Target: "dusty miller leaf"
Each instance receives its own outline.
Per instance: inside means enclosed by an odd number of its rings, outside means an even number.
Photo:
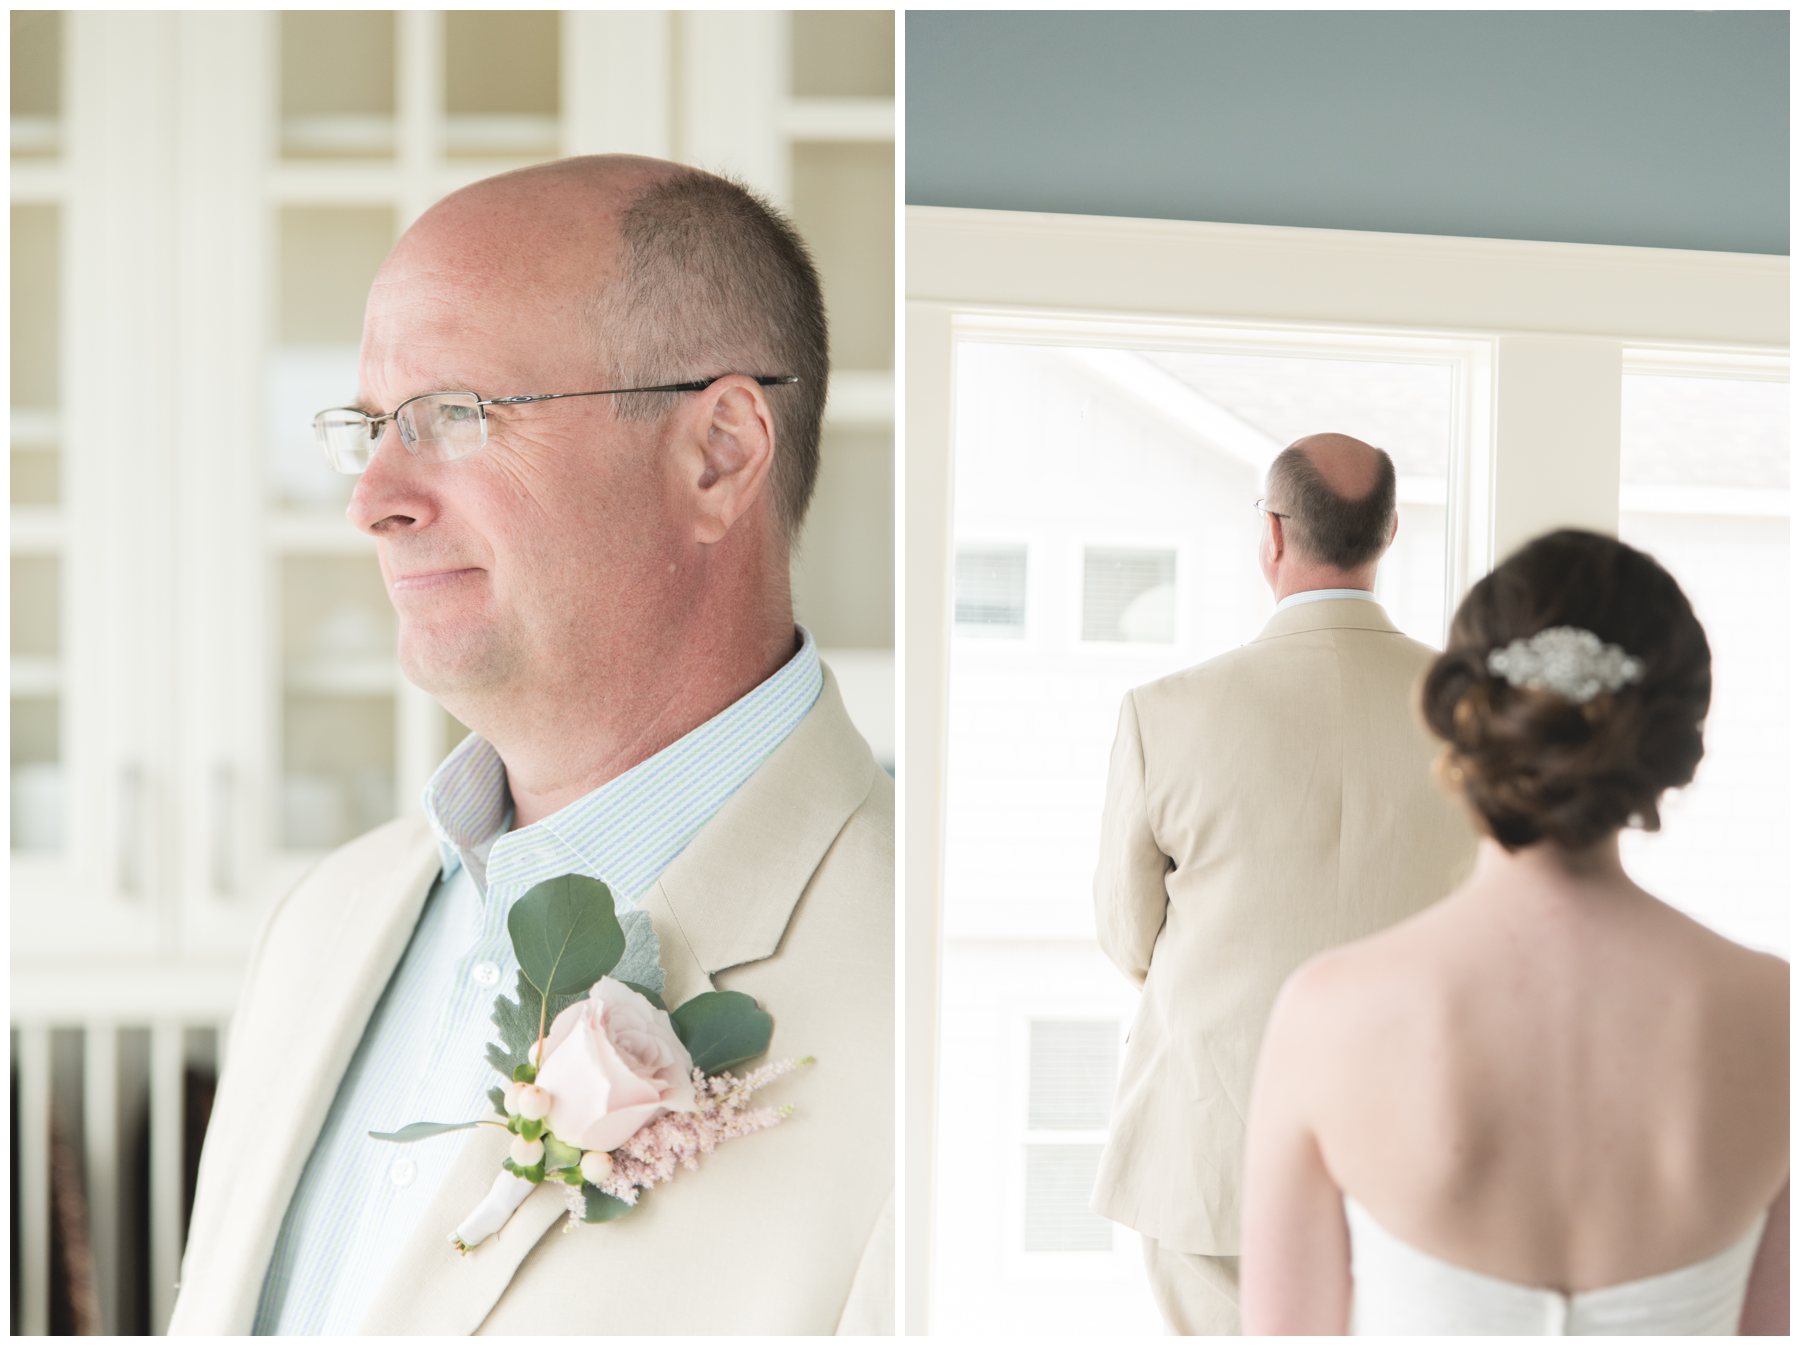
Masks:
[[[492,1021],[499,1031],[500,1041],[488,1043],[486,1054],[490,1063],[509,1083],[517,1066],[528,1063],[527,1051],[537,1039],[543,1002],[538,992],[521,971],[516,978],[516,1000],[502,995],[495,999]],[[552,996],[542,1020],[545,1032],[563,1009],[586,998],[588,988]]]
[[[649,915],[641,910],[631,910],[618,917],[626,939],[625,951],[609,974],[617,980],[653,990],[660,996],[665,988],[664,973],[660,963],[660,944]]]

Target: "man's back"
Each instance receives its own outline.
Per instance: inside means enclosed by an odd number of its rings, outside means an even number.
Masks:
[[[1262,1031],[1277,991],[1288,973],[1312,954],[1387,927],[1444,895],[1467,875],[1476,837],[1465,814],[1430,778],[1433,747],[1414,708],[1414,687],[1435,652],[1399,633],[1376,603],[1335,598],[1283,608],[1251,644],[1127,695],[1112,761],[1095,896],[1101,946],[1145,991],[1128,1040],[1109,1141],[1096,1183],[1095,1210],[1178,1251],[1216,1255],[1237,1253],[1244,1123]]]

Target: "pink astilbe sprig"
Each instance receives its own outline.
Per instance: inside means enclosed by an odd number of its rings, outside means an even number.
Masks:
[[[697,1108],[692,1112],[663,1112],[611,1152],[612,1171],[593,1187],[631,1206],[643,1191],[671,1180],[679,1169],[696,1170],[701,1156],[708,1154],[725,1141],[772,1128],[792,1113],[792,1107],[751,1107],[752,1094],[814,1060],[809,1057],[769,1062],[740,1077],[725,1071],[708,1077],[697,1068],[692,1071]],[[567,1194],[572,1229],[586,1209],[583,1188],[574,1185]]]

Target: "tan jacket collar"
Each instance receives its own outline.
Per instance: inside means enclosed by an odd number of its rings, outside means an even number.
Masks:
[[[1299,604],[1275,612],[1252,644],[1302,632],[1326,629],[1358,629],[1400,633],[1379,603],[1367,599],[1348,598],[1322,600]]]

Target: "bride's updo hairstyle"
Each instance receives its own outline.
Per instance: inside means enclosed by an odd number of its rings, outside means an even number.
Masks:
[[[1660,830],[1658,799],[1665,790],[1690,783],[1703,753],[1702,730],[1711,695],[1710,649],[1705,635],[1678,583],[1651,557],[1606,535],[1562,529],[1531,541],[1473,586],[1455,613],[1446,649],[1428,669],[1421,688],[1425,724],[1446,744],[1435,765],[1440,784],[1463,793],[1492,835],[1509,853],[1545,840],[1578,851],[1633,822],[1650,832]],[[1489,653],[1556,626],[1589,630],[1641,664],[1641,677],[1580,702],[1547,688],[1511,685],[1504,673],[1489,672]]]

